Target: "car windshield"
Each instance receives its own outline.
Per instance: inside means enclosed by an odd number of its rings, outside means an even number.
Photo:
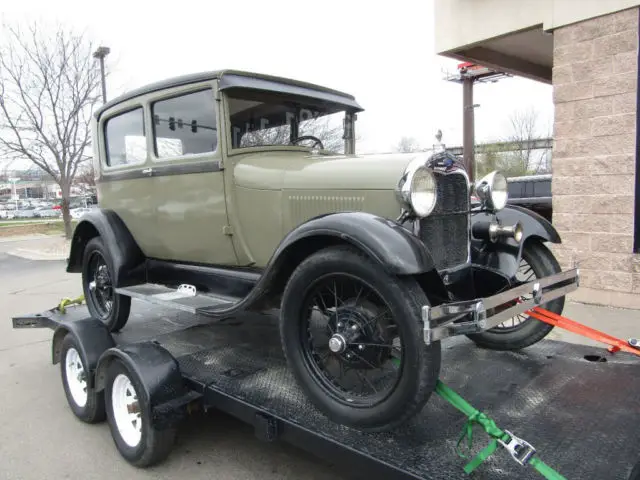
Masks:
[[[343,106],[324,102],[315,102],[309,99],[255,91],[244,89],[228,93],[230,115],[232,148],[272,146],[288,146],[295,145],[312,147],[336,153],[344,153],[344,142],[343,135],[345,111]]]

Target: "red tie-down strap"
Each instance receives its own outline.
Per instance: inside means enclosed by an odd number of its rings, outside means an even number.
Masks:
[[[617,338],[600,331],[584,325],[542,308],[538,307],[533,308],[525,313],[531,317],[549,324],[597,341],[610,345],[608,349],[612,354],[618,351],[625,351],[640,356],[640,349],[630,346],[627,341]]]

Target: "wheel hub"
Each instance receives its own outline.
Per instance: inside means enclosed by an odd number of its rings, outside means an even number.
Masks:
[[[142,422],[137,393],[130,379],[125,374],[120,374],[113,380],[112,391],[112,406],[115,423],[122,438],[127,445],[131,447],[135,447],[139,444],[142,434]]]
[[[367,309],[353,305],[344,305],[337,308],[334,314],[333,323],[335,331],[328,341],[329,350],[334,354],[339,355],[342,361],[354,368],[363,369],[371,369],[381,363],[386,350],[372,345],[379,345],[381,341],[376,330],[375,311],[371,312]]]
[[[71,348],[67,351],[65,360],[66,376],[66,382],[74,402],[81,408],[85,406],[88,398],[86,376],[80,355],[75,348]]]
[[[342,334],[334,334],[329,341],[329,349],[334,353],[342,353],[346,350],[347,344],[346,340]]]

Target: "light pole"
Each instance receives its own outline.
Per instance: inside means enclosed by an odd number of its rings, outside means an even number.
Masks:
[[[106,56],[110,53],[110,48],[108,47],[101,46],[93,53],[93,57],[98,59],[100,63],[101,77],[102,93],[103,99],[103,103],[106,103],[107,99],[106,90],[106,80],[105,75],[104,60]]]
[[[16,183],[20,181],[20,178],[14,177],[11,178],[8,178],[8,182],[12,183],[12,195],[15,202],[15,209],[17,212],[18,208],[18,196],[16,187]]]

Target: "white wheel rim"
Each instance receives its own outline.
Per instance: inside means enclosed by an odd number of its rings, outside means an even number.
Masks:
[[[65,360],[66,378],[67,385],[73,399],[77,406],[84,407],[87,402],[87,387],[86,376],[82,361],[78,351],[74,348],[69,348],[67,351]]]
[[[137,393],[130,380],[125,374],[119,374],[113,382],[112,389],[112,405],[115,422],[119,433],[126,444],[131,447],[136,447],[140,442],[142,431],[142,422]]]

